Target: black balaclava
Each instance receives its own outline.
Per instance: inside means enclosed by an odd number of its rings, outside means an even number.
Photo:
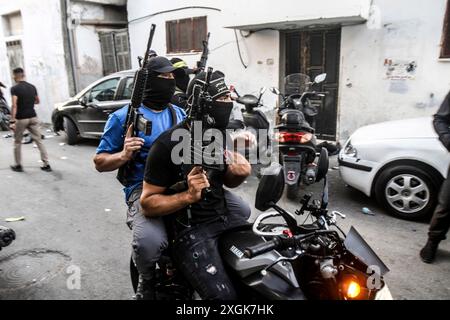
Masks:
[[[143,104],[155,110],[163,110],[167,108],[170,101],[175,92],[175,88],[176,84],[174,79],[169,79],[158,77],[158,73],[151,72],[147,80],[147,84],[143,96]]]
[[[208,92],[212,100],[206,107],[205,112],[215,121],[210,127],[222,130],[226,129],[233,107],[233,101],[226,102],[216,100],[221,97],[230,93],[229,89],[224,80],[224,74],[219,71],[214,71],[211,77],[210,86],[209,84]],[[189,85],[188,91],[188,95],[191,100],[191,96],[194,90],[194,86],[197,85],[203,86],[206,78],[206,72],[202,72],[197,75]]]
[[[177,68],[174,72],[174,76],[176,81],[176,86],[184,93],[188,92],[187,91],[190,80],[189,74],[193,73],[191,69],[189,69],[187,64],[186,63],[186,62],[179,58],[175,57],[175,58],[170,59],[170,64],[171,62],[173,66]]]

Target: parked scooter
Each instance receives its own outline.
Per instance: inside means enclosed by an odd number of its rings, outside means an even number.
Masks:
[[[0,225],[0,250],[4,247],[8,246],[15,240],[16,236],[15,232],[12,229],[4,227]]]
[[[285,78],[285,94],[281,94],[277,88],[270,88],[273,93],[282,97],[282,101],[278,111],[278,125],[275,127],[276,131],[275,139],[278,143],[280,157],[279,161],[283,164],[287,189],[287,197],[294,200],[298,195],[300,184],[309,185],[315,183],[316,169],[315,161],[317,144],[315,134],[315,118],[318,114],[316,107],[312,105],[311,98],[320,97],[324,97],[326,93],[311,91],[309,89],[312,85],[323,82],[326,78],[326,74],[318,75],[312,83],[307,75],[301,74],[291,74]]]
[[[270,124],[266,116],[259,108],[263,106],[261,102],[262,97],[266,90],[265,86],[260,89],[258,98],[254,95],[248,94],[241,96],[233,86],[232,91],[237,95],[236,102],[244,106],[241,110],[245,129],[251,132],[255,135],[257,142],[255,146],[253,147],[246,145],[243,150],[239,150],[250,162],[253,165],[259,166],[256,171],[259,177],[261,167],[270,165],[271,143],[269,132]]]
[[[0,97],[0,130],[3,131],[9,131],[10,111],[8,105],[6,101],[3,97]]]
[[[265,169],[256,194],[255,207],[261,211],[274,210],[260,215],[253,224],[234,229],[223,235],[219,240],[219,250],[238,294],[238,299],[255,300],[297,300],[314,299],[359,300],[392,299],[383,277],[389,270],[353,227],[346,236],[336,225],[336,216],[346,217],[339,212],[327,210],[328,200],[328,188],[327,175],[329,164],[327,151],[323,148],[318,164],[317,181],[324,181],[322,199],[310,202],[311,195],[305,197],[302,206],[295,213],[299,215],[310,215],[316,220],[310,224],[298,224],[294,215],[277,206],[285,186],[283,169],[281,165],[277,164]],[[158,263],[157,283],[155,287],[156,299],[191,300],[198,297],[191,286],[187,283],[171,261],[170,251],[165,252]],[[133,262],[130,262],[133,286],[136,291],[138,275]],[[264,222],[267,218],[284,218],[284,223],[277,224]]]

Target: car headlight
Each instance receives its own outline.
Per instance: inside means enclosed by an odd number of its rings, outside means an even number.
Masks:
[[[357,150],[351,143],[351,141],[349,141],[346,146],[344,150],[344,154],[347,156],[356,158],[358,154]]]

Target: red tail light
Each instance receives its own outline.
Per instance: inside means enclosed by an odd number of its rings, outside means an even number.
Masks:
[[[312,139],[312,135],[311,133],[303,132],[279,132],[277,135],[277,141],[280,143],[296,143],[303,144],[308,142]]]

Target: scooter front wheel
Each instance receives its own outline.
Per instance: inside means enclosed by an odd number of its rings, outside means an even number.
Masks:
[[[287,198],[291,200],[293,200],[297,199],[299,192],[299,188],[298,184],[293,184],[295,185],[287,185],[286,194]]]

